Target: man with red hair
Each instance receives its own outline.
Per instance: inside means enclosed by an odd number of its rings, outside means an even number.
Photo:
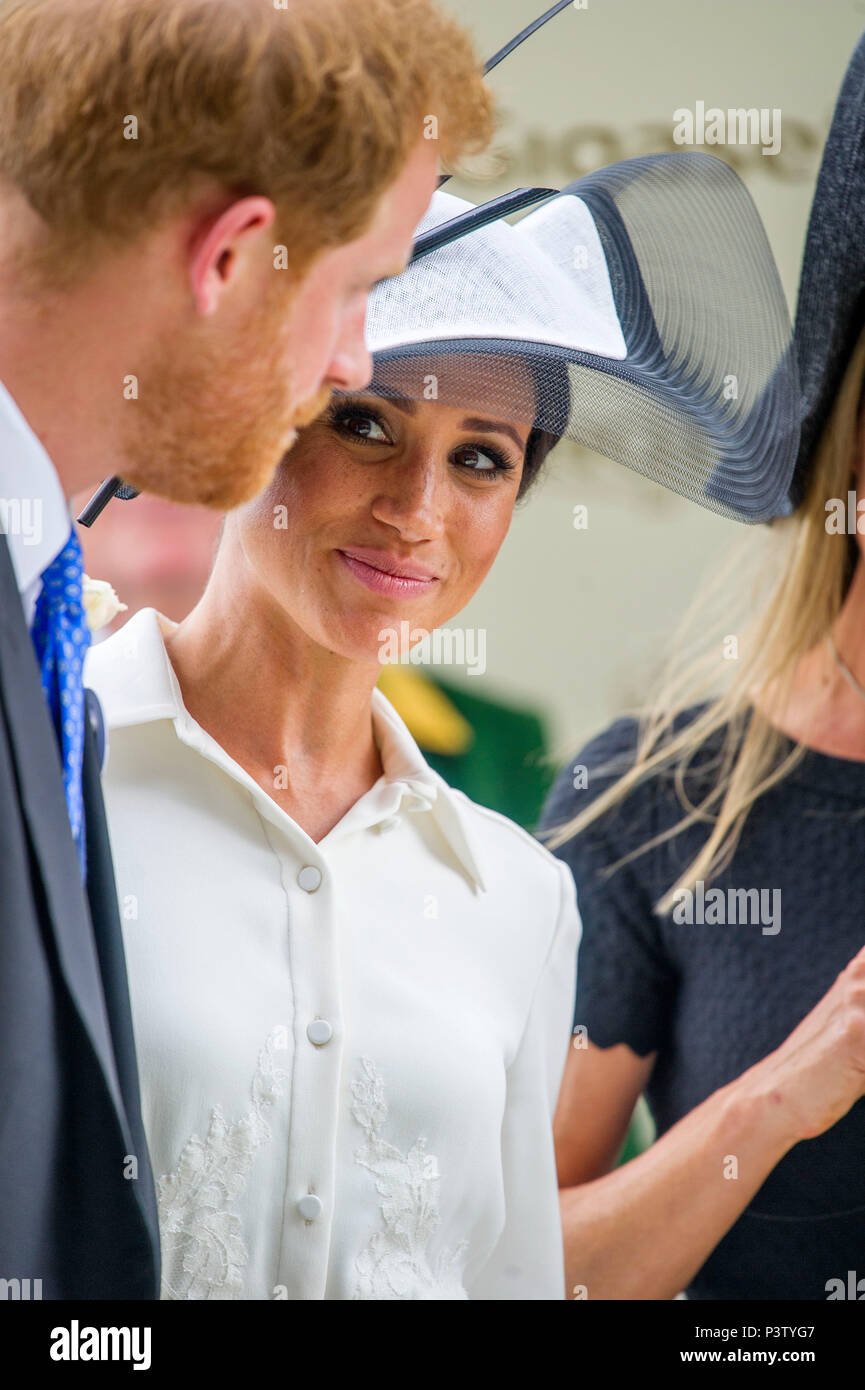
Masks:
[[[332,388],[362,389],[372,374],[364,339],[365,298],[374,283],[402,269],[441,167],[485,147],[491,134],[490,100],[463,29],[426,0],[192,0],[4,0],[0,14],[0,524],[0,998],[0,1277],[15,1294],[37,1279],[44,1298],[158,1298],[158,1233],[153,1183],[144,1135],[117,900],[99,783],[99,711],[83,690],[82,665],[90,637],[83,607],[81,554],[66,499],[116,473],[142,491],[225,510],[253,497],[267,484],[302,423],[321,411]]]

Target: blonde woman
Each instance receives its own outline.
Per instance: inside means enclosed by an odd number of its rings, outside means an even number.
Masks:
[[[574,871],[584,926],[573,1039],[555,1123],[569,1289],[574,1297],[611,1298],[781,1299],[861,1298],[865,1289],[865,915],[865,522],[857,528],[856,496],[865,498],[863,255],[865,44],[860,42],[842,89],[817,188],[805,256],[796,330],[804,403],[795,513],[775,523],[761,588],[742,590],[742,614],[733,605],[741,555],[719,583],[717,632],[704,602],[693,614],[708,643],[701,661],[684,641],[670,682],[642,721],[620,719],[579,753],[550,796],[542,835]],[[637,1099],[645,1090],[660,1136],[648,1152],[611,1172]],[[738,634],[738,661],[722,661],[724,635]],[[719,694],[721,668],[733,676]]]

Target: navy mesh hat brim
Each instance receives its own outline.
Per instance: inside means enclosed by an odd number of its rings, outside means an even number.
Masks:
[[[801,440],[791,492],[792,505],[800,505],[813,467],[815,452],[855,344],[865,324],[865,104],[865,34],[856,46],[843,80],[821,162],[807,230],[797,304],[794,341],[801,386]]]
[[[741,521],[760,522],[790,512],[788,494],[799,443],[798,382],[787,302],[762,223],[745,186],[729,166],[707,154],[677,153],[624,161],[575,181],[542,208],[483,243],[483,229],[428,256],[376,291],[369,310],[375,374],[370,391],[427,400],[429,375],[443,356],[474,358],[463,382],[452,370],[441,402],[508,416],[521,410],[506,363],[522,362],[535,385],[534,425],[618,461],[705,507]],[[556,218],[570,226],[574,198],[590,219],[604,267],[566,262],[567,236],[556,240]],[[537,249],[547,255],[554,294],[533,313],[533,304],[542,299]],[[578,317],[585,299],[586,324],[567,331],[560,305],[573,292],[571,313]],[[602,352],[568,344],[588,338],[614,345],[618,331],[622,347]],[[524,249],[533,293],[521,296],[518,284]],[[452,204],[434,207],[421,227],[452,217]],[[593,287],[582,299],[585,275],[594,276]],[[447,333],[448,318],[459,320],[459,333]],[[478,318],[477,334],[466,326],[471,314]],[[543,341],[554,320],[555,341]],[[607,309],[600,271],[611,296]]]

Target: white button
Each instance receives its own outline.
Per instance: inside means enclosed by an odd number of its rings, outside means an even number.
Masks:
[[[333,1028],[326,1019],[315,1019],[307,1025],[307,1035],[310,1041],[317,1046],[321,1046],[329,1042],[333,1035]]]
[[[396,816],[392,816],[384,819],[378,825],[379,832],[386,832],[396,827],[399,823],[399,818]]]
[[[317,866],[307,865],[302,868],[298,874],[297,881],[300,887],[305,891],[311,893],[317,890],[322,881],[322,874]]]
[[[297,1204],[300,1215],[307,1221],[311,1221],[316,1219],[321,1214],[323,1207],[321,1200],[314,1194],[309,1193],[305,1195],[299,1200]]]

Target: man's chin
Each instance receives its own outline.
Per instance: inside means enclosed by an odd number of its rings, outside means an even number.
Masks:
[[[316,419],[327,409],[333,397],[333,391],[331,387],[324,386],[311,397],[306,398],[296,409],[294,415],[295,437],[297,431],[312,423]]]
[[[278,466],[296,443],[299,430],[323,413],[333,395],[329,388],[323,388],[312,397],[307,398],[290,414],[291,423],[279,434],[274,430],[268,431],[269,443],[260,438],[258,444],[250,447],[247,440],[232,464],[224,457],[217,468],[212,459],[219,456],[219,440],[215,439],[212,451],[198,463],[188,457],[176,460],[173,466],[165,464],[166,451],[154,447],[154,454],[160,458],[159,467],[153,467],[150,458],[129,462],[122,475],[124,480],[139,490],[169,501],[191,505],[201,505],[221,512],[228,511],[251,501],[268,487]]]
[[[238,467],[229,473],[208,471],[205,467],[194,472],[187,466],[169,473],[131,466],[123,473],[123,479],[139,491],[179,504],[203,506],[218,512],[229,511],[251,501],[268,487],[286,451],[291,448],[297,435],[293,430],[284,447],[265,463],[260,458],[254,466]]]

